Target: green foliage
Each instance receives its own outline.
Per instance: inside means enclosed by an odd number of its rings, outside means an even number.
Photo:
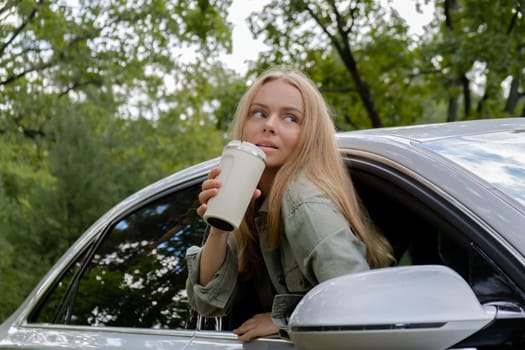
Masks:
[[[264,36],[265,42],[273,48],[262,54],[258,62],[263,66],[285,63],[297,66],[308,73],[320,86],[335,113],[335,121],[339,129],[363,128],[373,126],[407,124],[412,123],[421,109],[417,96],[414,100],[410,86],[414,82],[406,78],[411,72],[413,58],[409,48],[411,42],[407,34],[407,25],[395,12],[381,6],[375,1],[345,2],[319,1],[294,1],[291,6],[284,6],[282,1],[274,0],[250,20],[251,29],[257,35]],[[274,21],[280,17],[283,21]]]
[[[424,85],[432,87],[437,96],[435,100],[448,101],[449,113],[447,120],[456,120],[461,113],[464,118],[516,115],[518,103],[518,88],[524,89],[517,84],[507,96],[503,86],[505,80],[523,81],[522,77],[524,69],[523,61],[524,29],[524,10],[523,3],[519,1],[498,2],[486,0],[481,1],[469,0],[451,2],[435,1],[436,17],[432,24],[434,31],[418,48],[421,54],[420,69],[424,72],[430,72],[424,78]],[[451,115],[451,106],[457,103],[461,104],[455,113]],[[485,80],[481,84],[475,83],[481,79]]]
[[[40,181],[44,182],[47,177],[45,173],[36,167],[39,151],[35,144],[16,147],[16,137],[1,137],[0,142],[0,275],[0,289],[2,296],[0,300],[0,319],[4,319],[16,308],[35,282],[35,274],[42,274],[37,255],[26,255],[24,247],[27,240],[31,240],[31,232],[26,228],[20,228],[17,224],[22,220],[28,219],[26,215],[31,205],[30,198],[35,182]]]
[[[42,276],[64,251],[98,216],[125,197],[149,183],[175,171],[218,154],[224,140],[224,131],[217,130],[212,111],[222,105],[218,101],[205,110],[201,107],[210,101],[215,86],[201,87],[205,73],[221,75],[215,82],[233,81],[233,73],[216,68],[208,70],[221,52],[231,50],[231,26],[224,20],[232,0],[205,1],[193,0],[171,2],[162,0],[53,2],[26,0],[4,2],[0,15],[0,291],[0,321],[9,315]],[[190,48],[196,51],[195,61],[202,69],[196,72],[179,64],[182,48]],[[194,98],[188,99],[190,87],[184,87],[176,82],[192,82]],[[177,117],[180,110],[191,111],[186,119]],[[165,82],[175,80],[174,88],[167,89]]]
[[[211,2],[190,0],[173,2],[161,0],[146,0],[131,2],[123,0],[109,1],[81,1],[77,3],[34,1],[27,0],[20,3],[8,2],[3,9],[4,16],[0,25],[3,39],[0,39],[0,105],[6,112],[0,119],[0,131],[12,126],[26,131],[41,132],[48,115],[45,110],[40,113],[26,110],[29,98],[52,100],[65,95],[71,98],[84,99],[87,88],[94,87],[103,91],[119,105],[124,104],[139,95],[162,102],[165,75],[174,74],[179,69],[176,49],[191,45],[202,52],[201,60],[206,60],[223,50],[230,50],[231,25],[224,21],[231,0],[223,0]],[[32,103],[35,108],[52,105],[53,101],[49,103]],[[19,99],[19,94],[29,94],[26,98]]]
[[[319,85],[335,113],[335,121],[339,129],[350,129],[377,126],[412,124],[416,122],[456,120],[462,111],[463,118],[515,115],[523,97],[524,6],[522,1],[497,2],[488,0],[423,1],[435,5],[435,18],[421,37],[409,37],[407,23],[386,2],[370,1],[319,1],[297,0],[291,3],[275,0],[249,20],[253,34],[263,38],[270,49],[259,56],[258,68],[283,63],[299,67],[309,73]],[[512,81],[510,94],[505,95],[504,81]],[[420,8],[422,1],[415,0],[412,4]],[[520,114],[525,115],[525,107]]]

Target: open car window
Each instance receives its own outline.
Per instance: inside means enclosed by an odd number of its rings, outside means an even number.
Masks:
[[[505,270],[505,264],[512,263],[504,260],[496,262],[489,258],[487,252],[494,249],[494,245],[476,224],[458,209],[453,207],[436,194],[413,179],[385,165],[366,159],[356,158],[348,161],[349,169],[356,189],[372,220],[393,246],[397,265],[410,265],[435,264],[448,266],[460,274],[471,287],[481,303],[505,301],[525,305],[525,298]]]

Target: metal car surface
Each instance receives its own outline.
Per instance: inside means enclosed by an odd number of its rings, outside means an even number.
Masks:
[[[377,309],[373,317],[367,311],[364,294],[353,294],[353,300],[363,300],[365,314],[355,312],[324,314],[322,310],[305,325],[304,317],[323,294],[307,295],[297,308],[289,326],[284,322],[282,331],[289,331],[291,338],[263,338],[243,345],[227,327],[228,320],[202,319],[188,309],[183,283],[185,271],[184,252],[191,244],[201,244],[205,225],[195,213],[198,189],[209,170],[219,163],[214,159],[181,171],[151,185],[124,200],[96,221],[64,255],[41,281],[16,312],[0,326],[0,349],[7,349],[145,349],[232,349],[294,349],[296,343],[306,348],[328,343],[344,348],[358,339],[373,348],[417,348],[415,324],[429,343],[446,327],[435,325],[442,323],[451,327],[454,310],[441,316],[441,322],[428,321],[432,316],[411,312],[425,305],[434,291],[414,277],[404,285],[414,286],[396,293],[395,286],[381,285],[394,276],[407,276],[404,265],[412,265],[419,276],[430,276],[437,271],[433,266],[442,266],[459,278],[480,307],[485,324],[445,346],[480,348],[525,348],[525,118],[509,118],[356,131],[337,134],[339,146],[355,186],[372,219],[391,242],[400,267],[387,268],[384,277],[378,279],[376,271],[333,282],[335,292],[350,289],[349,284],[357,280],[370,282],[369,295],[377,295]],[[352,306],[340,298],[337,305],[343,310]],[[405,305],[388,314],[388,304]],[[453,294],[440,299],[443,303],[454,298]],[[405,291],[409,297],[399,300]]]

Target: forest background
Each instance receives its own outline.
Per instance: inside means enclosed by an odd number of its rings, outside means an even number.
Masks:
[[[433,5],[433,18],[420,36],[409,35],[409,23],[385,1],[361,0],[272,0],[248,18],[250,32],[267,46],[249,65],[245,74],[227,67],[219,58],[232,50],[232,24],[227,21],[231,0],[55,0],[0,0],[0,321],[9,316],[49,268],[96,218],[128,195],[155,180],[193,164],[218,155],[228,136],[228,130],[236,103],[254,76],[271,65],[284,64],[304,70],[318,85],[329,104],[338,130],[344,130],[485,118],[525,116],[524,51],[525,45],[524,0],[403,0],[416,6]],[[182,60],[182,54],[192,51],[192,61]]]

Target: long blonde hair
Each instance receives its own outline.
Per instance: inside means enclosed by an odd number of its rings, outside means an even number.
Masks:
[[[334,125],[323,97],[312,81],[299,71],[283,68],[273,68],[260,75],[240,100],[235,114],[232,135],[233,139],[242,139],[244,127],[249,113],[250,106],[256,94],[263,85],[271,81],[282,80],[297,88],[303,98],[304,115],[301,134],[295,150],[277,172],[268,197],[269,207],[267,220],[270,244],[275,247],[279,244],[281,221],[281,203],[287,185],[299,171],[303,171],[337,206],[343,214],[357,236],[367,246],[367,259],[370,267],[381,267],[390,265],[393,261],[392,248],[386,239],[377,232],[361,203],[350,179],[346,168],[337,148]],[[260,268],[262,263],[258,246],[258,238],[254,236],[253,227],[254,210],[251,206],[242,225],[234,234],[238,251],[240,272],[252,275],[254,265]]]

